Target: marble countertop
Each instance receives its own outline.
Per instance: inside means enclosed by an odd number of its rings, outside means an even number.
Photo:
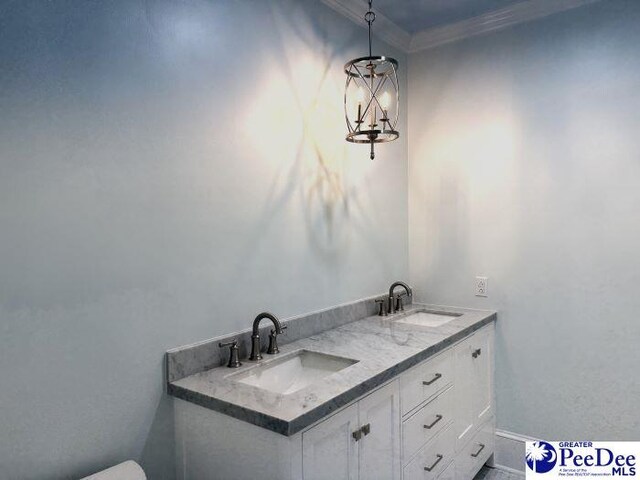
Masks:
[[[218,367],[168,383],[168,392],[173,396],[231,416],[286,436],[291,436],[449,346],[496,319],[496,312],[418,304],[413,304],[404,313],[386,317],[372,316],[343,325],[337,328],[294,341],[281,347],[278,355],[265,355],[261,362],[252,362],[242,358],[243,366],[235,369]],[[307,350],[357,360],[354,364],[294,393],[283,395],[238,382],[231,377],[262,364],[277,362],[285,356],[300,350]],[[440,327],[425,327],[397,322],[403,317],[420,310],[446,313],[461,314]]]

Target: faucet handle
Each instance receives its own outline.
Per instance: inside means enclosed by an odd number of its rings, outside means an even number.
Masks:
[[[277,338],[278,334],[275,329],[271,329],[269,336],[269,343],[266,354],[275,354],[279,353],[279,350],[277,342]],[[281,330],[283,334],[285,329],[286,331],[287,326],[282,324],[281,329]]]
[[[395,310],[396,312],[400,311],[404,311],[403,298],[403,296],[406,294],[400,294],[396,295],[396,301]]]
[[[272,336],[277,337],[277,335],[279,335],[275,329],[271,329],[270,332],[269,336],[271,337]],[[287,329],[287,326],[281,326],[281,333],[284,334],[285,334],[285,330]]]
[[[239,359],[239,352],[238,343],[237,339],[234,339],[229,342],[224,343],[220,342],[219,345],[220,348],[230,347],[230,353],[229,360],[227,366],[229,368],[237,368],[242,365]]]
[[[375,303],[379,305],[378,317],[379,316],[385,316],[388,314],[387,313],[384,307],[384,299],[377,299],[376,298]]]

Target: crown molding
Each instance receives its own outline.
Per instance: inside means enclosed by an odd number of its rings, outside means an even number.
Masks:
[[[527,0],[465,20],[425,30],[412,36],[408,53],[416,52],[467,38],[501,30],[518,24],[530,21],[599,1],[600,0]]]
[[[442,26],[430,28],[412,35],[407,32],[380,13],[376,13],[375,33],[377,37],[407,53],[413,53],[460,40],[504,29],[519,24],[600,1],[601,0],[524,0],[524,1],[465,20]],[[360,25],[364,27],[364,21],[363,17],[367,7],[365,0],[320,0],[325,4]]]
[[[412,36],[407,32],[379,12],[376,12],[376,18],[373,32],[376,37],[397,48],[406,53],[408,53]],[[321,0],[322,2],[364,28],[367,26],[364,20],[364,15],[367,11],[367,5],[365,0]]]

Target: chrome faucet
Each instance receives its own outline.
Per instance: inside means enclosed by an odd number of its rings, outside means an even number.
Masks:
[[[402,309],[402,304],[401,299],[397,304],[394,304],[394,291],[396,287],[403,287],[408,297],[412,297],[412,289],[405,283],[400,281],[396,281],[391,285],[389,289],[388,300],[388,306],[387,310],[388,314],[394,314],[397,310]]]
[[[273,335],[282,334],[286,326],[282,326],[277,317],[272,314],[267,312],[262,312],[253,320],[253,327],[251,339],[252,343],[252,348],[249,360],[256,361],[263,359],[260,349],[260,344],[259,325],[261,320],[266,318],[273,322],[275,329]],[[275,351],[271,351],[267,353],[277,353],[277,345]]]

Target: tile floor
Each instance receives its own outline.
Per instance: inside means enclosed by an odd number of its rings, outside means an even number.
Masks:
[[[519,475],[511,473],[496,469],[490,468],[485,466],[476,476],[474,480],[524,480],[524,475]]]

